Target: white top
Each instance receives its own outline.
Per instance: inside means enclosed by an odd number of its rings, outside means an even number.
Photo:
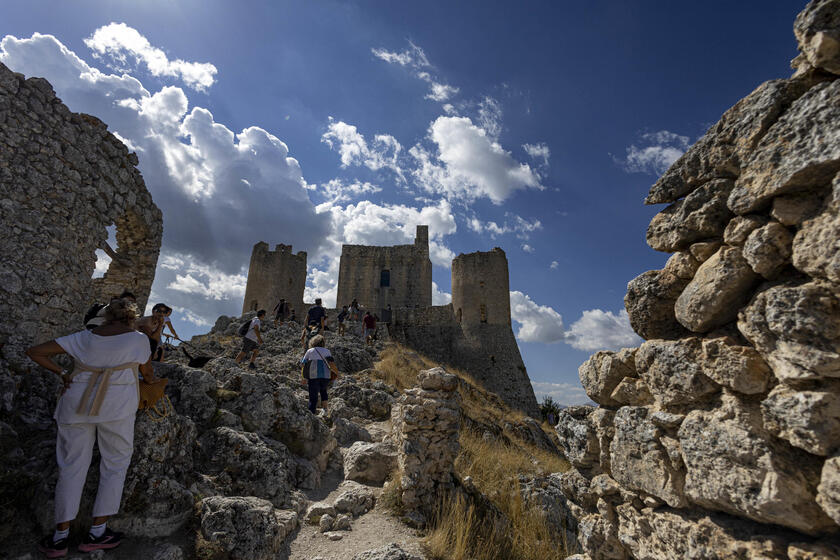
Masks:
[[[257,318],[253,318],[251,322],[249,329],[245,337],[255,342],[259,342],[258,341],[254,328],[261,325],[261,321]]]
[[[115,370],[111,375],[109,384],[101,410],[97,416],[79,415],[76,411],[89,380],[93,374],[89,372],[81,372],[75,375],[69,388],[60,398],[53,418],[60,424],[106,422],[119,420],[135,414],[138,406],[138,391],[136,378],[132,369]],[[146,363],[149,359],[151,354],[148,337],[142,333],[135,331],[112,336],[99,336],[87,330],[55,339],[57,343],[71,356],[76,360],[91,367],[107,367],[131,362]],[[98,382],[90,395],[93,399],[99,384]]]

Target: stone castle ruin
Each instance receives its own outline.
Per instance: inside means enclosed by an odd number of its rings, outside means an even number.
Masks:
[[[95,117],[70,112],[43,78],[26,78],[0,63],[0,203],[3,218],[0,222],[0,245],[3,258],[0,268],[0,344],[3,359],[16,371],[33,365],[20,354],[26,346],[78,329],[87,306],[129,289],[137,295],[140,308],[144,309],[152,284],[162,238],[162,214],[155,205],[136,166],[139,159]],[[113,258],[104,277],[93,279],[97,249],[102,249]],[[116,225],[117,250],[107,245],[107,227]],[[1,377],[5,403],[10,402],[15,390]]]
[[[801,54],[793,61],[794,76],[764,83],[734,106],[652,186],[646,203],[669,205],[653,218],[646,234],[650,247],[673,254],[662,270],[649,271],[630,281],[625,302],[632,326],[647,341],[640,347],[596,354],[580,367],[581,383],[598,407],[572,407],[563,411],[556,429],[573,469],[557,478],[576,522],[584,559],[743,558],[840,559],[840,208],[840,0],[813,0],[796,19],[794,30]]]
[[[504,251],[496,247],[493,251],[458,255],[452,262],[452,303],[444,306],[432,306],[432,265],[429,257],[428,226],[418,225],[414,244],[386,247],[374,246],[344,245],[340,259],[337,305],[348,305],[355,297],[363,308],[381,315],[389,304],[392,309],[391,337],[441,362],[464,370],[512,406],[532,415],[538,415],[537,402],[511,328],[508,265]],[[291,247],[280,244],[275,252],[269,252],[266,242],[255,245],[251,260],[243,310],[270,309],[283,297],[289,302],[302,302],[306,274],[305,253],[291,254]],[[302,313],[311,303],[291,304]]]

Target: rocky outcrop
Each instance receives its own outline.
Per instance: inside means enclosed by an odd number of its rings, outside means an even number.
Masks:
[[[406,391],[397,402],[392,412],[392,421],[394,425],[393,441],[397,449],[398,476],[394,483],[399,484],[402,507],[406,514],[405,519],[412,525],[423,526],[428,518],[435,513],[437,497],[454,489],[453,476],[454,462],[459,450],[459,437],[461,417],[457,377],[438,367],[420,372],[417,377],[418,387]]]
[[[558,506],[573,516],[584,559],[621,559],[840,558],[840,286],[840,28],[840,0],[815,0],[796,18],[795,31],[801,53],[792,79],[768,81],[734,106],[651,187],[647,204],[670,204],[652,219],[646,238],[653,249],[673,253],[662,270],[645,272],[629,283],[625,302],[632,328],[647,340],[637,349],[597,353],[580,367],[581,384],[598,407],[572,407],[560,412],[556,433],[573,470],[557,476]]]

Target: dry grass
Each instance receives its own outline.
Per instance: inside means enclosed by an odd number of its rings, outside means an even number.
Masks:
[[[419,354],[396,343],[391,343],[380,354],[380,361],[375,364],[375,372],[374,376],[401,391],[416,385],[417,374],[423,370],[432,368],[437,366],[437,364]]]

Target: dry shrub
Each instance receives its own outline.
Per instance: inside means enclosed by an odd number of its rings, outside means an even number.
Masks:
[[[433,557],[448,560],[542,560],[546,558],[565,557],[567,548],[559,528],[551,529],[539,508],[530,508],[523,500],[520,492],[518,474],[537,475],[568,470],[569,464],[558,456],[522,442],[510,444],[490,439],[486,440],[475,432],[467,430],[460,435],[461,452],[456,460],[456,473],[461,477],[471,476],[474,486],[497,508],[499,513],[479,511],[462,496],[441,498],[439,513],[425,542],[428,551]]]

